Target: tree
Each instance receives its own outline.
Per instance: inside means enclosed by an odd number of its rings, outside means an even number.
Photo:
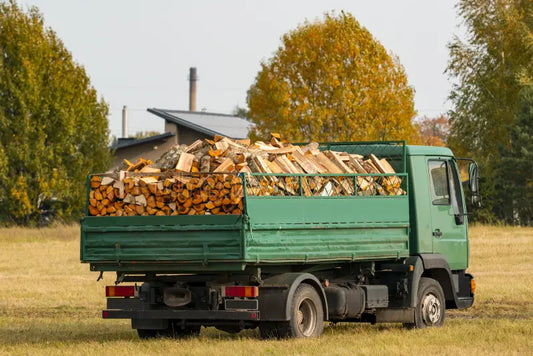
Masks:
[[[57,213],[61,218],[79,217],[84,205],[86,175],[90,172],[105,171],[110,163],[108,144],[109,133],[107,120],[108,106],[103,100],[99,99],[83,67],[76,63],[61,41],[51,29],[44,28],[42,16],[34,6],[25,12],[13,1],[0,4],[0,166],[0,217],[19,223],[27,223],[37,220],[39,212],[38,201],[45,199],[58,199],[64,203]]]
[[[135,133],[134,138],[137,139],[141,139],[159,135],[161,134],[160,132],[152,130],[150,132],[150,130],[148,131],[139,131]]]
[[[497,186],[501,203],[497,205],[497,215],[502,217],[505,222],[510,224],[533,225],[533,111],[533,85],[522,89],[520,97],[520,106],[513,125],[509,129],[510,139],[511,143],[509,147],[501,146],[501,161],[496,168],[496,176]]]
[[[533,3],[529,0],[483,0],[475,1],[461,0],[458,6],[458,13],[463,19],[467,31],[465,41],[455,37],[449,45],[450,57],[447,72],[454,82],[450,98],[454,108],[449,113],[451,124],[449,143],[456,154],[463,156],[469,156],[479,161],[482,180],[483,209],[476,212],[476,218],[486,222],[493,222],[503,218],[501,207],[506,203],[500,199],[508,199],[508,195],[502,189],[503,185],[497,183],[497,167],[500,163],[500,147],[511,148],[511,133],[509,129],[514,123],[515,115],[519,106],[519,94],[522,88],[533,84]],[[506,174],[511,175],[518,173],[514,168]]]
[[[533,3],[529,0],[483,0],[477,1],[461,0],[458,6],[459,14],[463,18],[467,33],[465,42],[456,36],[449,45],[450,59],[447,71],[454,83],[450,98],[454,106],[450,113],[451,126],[450,144],[460,153],[482,159],[487,163],[491,160],[498,160],[498,146],[509,144],[509,135],[507,128],[512,124],[518,105],[519,90],[525,85],[533,83]]]
[[[425,116],[421,119],[417,121],[416,125],[420,133],[421,138],[421,142],[423,145],[438,146],[445,146],[449,132],[449,121],[447,117],[443,115],[438,116],[440,117],[432,118]]]
[[[239,117],[248,121],[250,121],[249,114],[249,110],[245,107],[241,107],[238,105],[236,105],[233,110],[232,113],[232,115]]]
[[[325,14],[323,21],[307,22],[283,36],[281,46],[270,60],[261,64],[261,69],[248,92],[249,117],[256,125],[251,137],[269,137],[270,132],[282,132],[285,138],[295,141],[310,141],[388,140],[405,139],[412,142],[417,140],[417,133],[411,122],[415,114],[413,102],[413,89],[408,85],[405,73],[397,57],[388,54],[385,48],[350,14],[342,12],[339,16]]]

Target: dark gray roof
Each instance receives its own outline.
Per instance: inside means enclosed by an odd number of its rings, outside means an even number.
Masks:
[[[236,116],[224,114],[201,112],[196,112],[164,109],[150,108],[146,110],[168,121],[181,125],[213,137],[216,134],[235,139],[240,139],[247,138],[249,131],[253,125],[252,123]]]
[[[117,144],[111,146],[110,149],[120,149],[133,146],[160,141],[164,141],[164,139],[174,136],[176,134],[169,132],[161,134],[140,139],[130,138],[119,138]]]

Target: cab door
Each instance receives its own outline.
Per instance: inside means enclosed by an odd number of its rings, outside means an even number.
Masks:
[[[463,270],[467,268],[468,264],[468,244],[466,222],[462,188],[459,182],[459,178],[455,161],[449,158],[428,158],[427,164],[430,182],[429,187],[430,190],[429,195],[431,200],[430,209],[432,228],[432,239],[433,253],[438,253],[444,256],[448,262],[452,270]]]

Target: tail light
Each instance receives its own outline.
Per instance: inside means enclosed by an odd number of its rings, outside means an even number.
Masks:
[[[106,297],[131,297],[135,295],[135,287],[133,286],[106,286]]]
[[[259,293],[258,287],[250,286],[225,286],[225,297],[251,297],[253,298],[258,297]]]

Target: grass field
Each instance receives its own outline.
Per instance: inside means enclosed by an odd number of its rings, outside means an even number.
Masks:
[[[405,330],[397,324],[366,325],[342,324],[326,328],[322,338],[307,340],[261,341],[254,329],[233,335],[212,328],[202,329],[200,337],[186,340],[169,339],[140,341],[126,320],[102,320],[99,315],[105,305],[104,286],[114,281],[114,276],[109,272],[101,282],[96,282],[97,274],[89,272],[88,265],[79,264],[78,226],[36,230],[18,228],[0,229],[0,354],[54,355],[61,354],[103,354],[116,355],[159,354],[237,355],[278,354],[307,355],[340,355],[355,354],[372,355],[441,354],[446,355],[533,354],[533,228],[471,227],[471,266],[469,270],[477,279],[477,292],[474,307],[463,311],[448,311],[445,327],[427,330]]]

